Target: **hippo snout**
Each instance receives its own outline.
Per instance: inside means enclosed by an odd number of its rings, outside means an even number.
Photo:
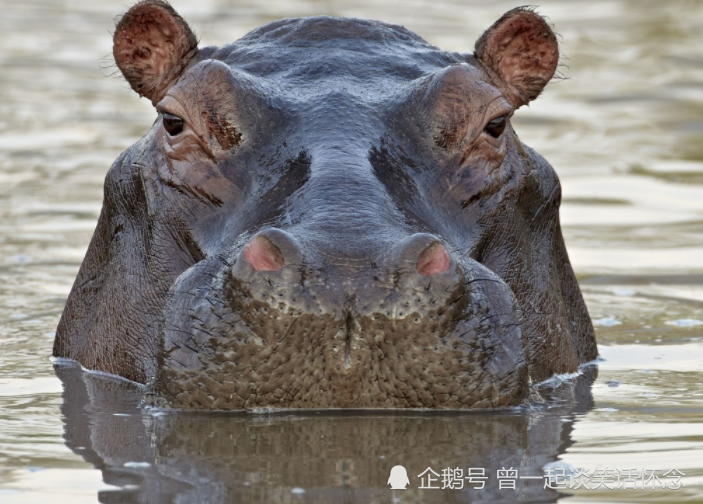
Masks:
[[[301,266],[303,256],[300,243],[288,233],[279,229],[272,228],[255,235],[242,250],[239,255],[238,264],[242,265],[242,259],[257,271],[279,271],[285,266]],[[424,233],[416,233],[398,243],[395,247],[391,247],[391,261],[396,259],[398,269],[403,271],[414,268],[417,273],[423,276],[430,276],[447,271],[452,264],[451,258],[445,247],[437,237]],[[232,273],[236,277],[237,273]]]
[[[207,266],[205,260],[179,279],[167,318],[177,320],[165,333],[166,358],[152,385],[155,404],[201,409],[304,408],[434,408],[496,407],[509,404],[525,394],[526,359],[514,297],[506,284],[474,260],[453,256],[438,237],[418,232],[394,243],[383,243],[374,259],[364,261],[335,257],[326,261],[310,242],[280,229],[270,228],[253,235],[230,262]],[[228,330],[212,334],[212,326],[221,327],[226,323]],[[203,277],[210,277],[208,289],[203,289]]]
[[[350,367],[351,346],[364,346],[362,335],[356,334],[355,338],[362,338],[355,342],[352,327],[359,327],[359,320],[364,317],[375,320],[381,317],[395,321],[411,318],[415,326],[419,326],[454,306],[460,306],[466,302],[465,276],[457,261],[452,260],[446,248],[437,237],[424,233],[413,234],[395,244],[385,244],[375,259],[356,261],[346,258],[335,258],[325,261],[322,254],[313,252],[305,253],[305,247],[290,233],[274,228],[255,234],[236,256],[230,275],[227,292],[232,306],[261,338],[278,337],[275,327],[283,317],[318,317],[331,316],[335,321],[333,334],[338,332],[336,326],[345,322],[345,366]]]

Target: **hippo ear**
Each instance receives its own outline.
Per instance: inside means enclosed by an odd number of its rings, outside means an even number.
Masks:
[[[169,89],[178,79],[197,52],[197,38],[188,25],[168,3],[162,0],[144,0],[131,7],[117,24],[113,39],[113,52],[117,65],[132,88],[141,96],[145,96],[151,100],[154,105],[160,101]]]
[[[526,8],[516,8],[506,13],[480,37],[475,46],[474,55],[500,77],[503,82],[507,97],[516,109],[536,98],[553,76],[557,68],[559,53],[557,39],[551,28],[541,16]]]

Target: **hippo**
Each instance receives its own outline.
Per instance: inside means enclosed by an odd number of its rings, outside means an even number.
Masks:
[[[322,16],[274,21],[223,47],[201,47],[185,20],[163,0],[142,0],[127,11],[115,27],[113,52],[116,64],[132,89],[152,102],[158,116],[148,132],[117,158],[105,177],[103,205],[96,229],[56,330],[53,356],[77,361],[86,369],[114,374],[143,385],[143,402],[146,406],[192,410],[247,411],[332,408],[493,409],[514,407],[530,401],[531,386],[556,374],[573,373],[598,354],[592,325],[567,254],[559,222],[561,192],[558,177],[547,161],[520,141],[510,122],[514,111],[536,99],[557,71],[560,47],[548,22],[530,8],[509,10],[479,38],[472,53],[444,52],[403,27],[376,21]]]

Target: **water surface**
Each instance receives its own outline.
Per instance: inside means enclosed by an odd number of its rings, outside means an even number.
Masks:
[[[148,129],[155,115],[148,101],[139,99],[116,74],[110,57],[113,18],[124,11],[124,1],[0,0],[0,367],[0,503],[93,502],[405,502],[703,502],[703,96],[703,1],[544,1],[540,8],[561,34],[565,80],[554,82],[530,107],[517,113],[514,123],[520,137],[547,158],[559,173],[563,187],[562,223],[568,249],[596,327],[602,358],[594,385],[589,385],[595,371],[553,392],[561,401],[517,412],[447,415],[406,414],[328,414],[241,416],[152,414],[140,412],[130,386],[61,365],[57,377],[50,356],[53,332],[100,211],[103,178],[112,161]],[[261,24],[281,17],[325,14],[379,19],[404,25],[444,49],[468,52],[484,29],[518,2],[396,1],[378,2],[173,0],[206,45],[231,42]],[[496,470],[512,467],[525,476],[540,476],[544,466],[559,459],[563,467],[680,470],[686,487],[678,490],[545,490],[541,480],[519,480],[515,489],[498,489]],[[484,492],[471,489],[421,490],[418,476],[427,466],[438,472],[445,468],[484,468],[489,476]],[[385,485],[391,467],[398,463],[409,469],[410,491],[392,491]]]

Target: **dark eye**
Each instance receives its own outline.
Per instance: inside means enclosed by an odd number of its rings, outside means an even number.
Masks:
[[[488,123],[484,129],[486,133],[495,138],[497,138],[502,134],[505,129],[507,123],[506,116],[501,116],[494,119]]]
[[[184,123],[183,119],[177,116],[167,113],[163,113],[163,124],[165,129],[169,135],[173,136],[177,135],[182,132],[184,127]]]

